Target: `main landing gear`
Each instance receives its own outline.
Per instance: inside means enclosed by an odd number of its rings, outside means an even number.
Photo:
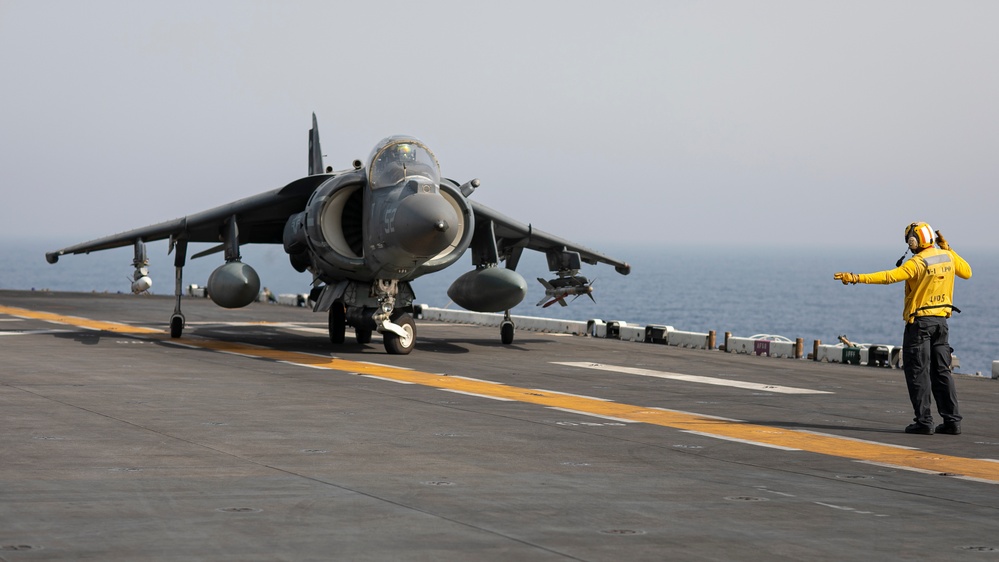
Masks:
[[[409,354],[415,346],[416,338],[416,326],[412,315],[407,312],[395,311],[391,317],[391,324],[383,326],[382,330],[384,345],[387,353],[395,355],[402,355]],[[347,310],[343,303],[338,301],[333,303],[329,311],[329,335],[331,343],[335,345],[340,345],[346,342]],[[354,309],[351,314],[353,322],[356,340],[358,344],[367,344],[371,342],[374,329],[360,324],[374,321],[369,317],[365,317],[364,312]],[[358,311],[355,317],[354,310]]]

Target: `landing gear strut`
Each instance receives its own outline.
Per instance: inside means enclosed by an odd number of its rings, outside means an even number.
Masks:
[[[175,252],[175,298],[176,296],[175,308],[170,320],[170,334],[172,338],[180,338],[183,332],[186,323],[186,319],[181,310],[182,286],[182,270],[186,262],[187,240],[176,241]]]

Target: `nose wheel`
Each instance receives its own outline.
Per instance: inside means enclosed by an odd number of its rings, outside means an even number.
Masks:
[[[183,332],[185,325],[185,317],[181,313],[176,313],[171,317],[170,324],[170,334],[172,338],[180,338]]]
[[[509,311],[506,311],[503,322],[501,324],[501,341],[504,345],[508,345],[512,344],[514,340],[515,326],[510,315]]]
[[[383,332],[384,345],[387,353],[404,355],[410,353],[415,346],[416,336],[416,327],[415,322],[409,313],[403,313],[393,319],[393,323],[401,328],[405,335],[400,334],[390,331]]]

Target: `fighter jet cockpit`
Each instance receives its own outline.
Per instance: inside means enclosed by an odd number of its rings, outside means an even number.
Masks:
[[[397,185],[408,179],[423,180],[419,183],[431,183],[435,186],[440,185],[440,170],[438,161],[432,152],[421,142],[410,137],[394,136],[382,140],[374,149],[369,160],[368,172],[370,189],[376,189]]]

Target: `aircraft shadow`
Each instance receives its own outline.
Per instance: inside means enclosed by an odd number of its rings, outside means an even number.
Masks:
[[[368,355],[385,353],[381,338],[366,344],[355,343],[349,335],[345,343],[338,345],[332,345],[326,337],[285,332],[265,331],[255,327],[234,327],[230,326],[221,331],[215,328],[201,327],[187,330],[184,335],[194,335],[220,341],[263,346],[284,351],[296,351],[321,354]],[[489,339],[438,339],[425,337],[417,341],[415,351],[440,354],[459,355],[470,353],[473,348],[507,349],[518,351],[530,351],[524,344],[544,343],[548,340],[532,338],[519,339],[512,344],[504,344],[497,340]],[[57,338],[76,341],[84,345],[98,345],[104,336],[117,335],[110,332],[83,330],[76,332],[67,332],[51,334]],[[171,340],[162,340],[161,344],[169,344]],[[131,337],[125,333],[119,337]]]
[[[94,331],[81,331],[79,332],[74,332],[56,333],[51,335],[57,338],[77,341],[85,345],[96,345],[100,343],[102,336],[107,334],[106,332]]]

